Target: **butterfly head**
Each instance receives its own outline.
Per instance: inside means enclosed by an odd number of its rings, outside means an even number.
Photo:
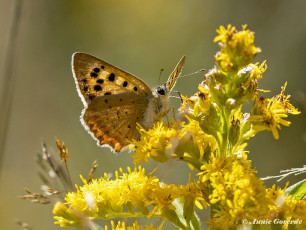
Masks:
[[[159,96],[168,96],[168,95],[170,91],[166,83],[165,84],[158,86],[155,91],[157,92],[155,93]]]

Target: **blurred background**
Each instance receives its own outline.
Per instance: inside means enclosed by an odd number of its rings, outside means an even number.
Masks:
[[[41,205],[18,199],[17,196],[25,194],[24,186],[34,192],[41,192],[35,156],[41,152],[41,141],[46,142],[50,152],[56,152],[55,138],[65,142],[70,152],[69,165],[70,173],[74,183],[82,184],[79,175],[87,176],[94,159],[99,165],[95,177],[129,166],[133,167],[131,154],[125,152],[116,156],[107,149],[98,147],[96,143],[81,125],[79,118],[83,105],[76,91],[71,71],[71,54],[77,51],[89,53],[98,57],[140,77],[151,87],[157,86],[160,68],[166,68],[161,79],[165,81],[182,55],[188,56],[182,74],[187,74],[202,68],[211,69],[214,65],[214,55],[218,49],[218,45],[212,42],[220,25],[232,24],[241,30],[241,25],[246,24],[255,34],[255,44],[263,49],[255,60],[260,62],[267,60],[268,69],[259,83],[259,88],[272,90],[268,96],[278,94],[286,81],[288,81],[287,93],[292,95],[291,100],[304,114],[288,117],[292,124],[290,128],[284,127],[280,132],[280,140],[274,140],[271,132],[262,132],[250,141],[247,148],[250,152],[249,157],[258,171],[259,177],[279,174],[280,170],[298,167],[302,167],[306,160],[306,119],[305,115],[306,101],[306,76],[305,72],[306,56],[306,1],[259,0],[255,1],[238,0],[234,1],[201,1],[163,0],[147,1],[135,0],[107,1],[101,0],[79,1],[60,0],[38,1],[18,1],[1,0],[0,5],[0,26],[1,100],[9,102],[10,111],[5,140],[1,153],[0,210],[1,229],[22,229],[13,222],[16,218],[28,223],[35,229],[60,229],[53,222],[52,205]],[[150,162],[145,165],[148,173],[158,165],[159,169],[155,174],[167,183],[186,184],[189,170],[183,163],[177,162],[172,163],[171,167]],[[196,92],[197,86],[203,79],[203,73],[178,80],[175,89],[188,96]],[[14,65],[10,67],[13,89],[12,94],[3,95],[7,86],[6,59],[11,40],[16,39],[14,46],[16,53]],[[14,25],[16,4],[22,7],[18,37],[9,36]],[[277,184],[283,188],[287,179],[293,184],[306,176],[292,176]],[[173,106],[179,106],[179,100],[173,99]],[[269,186],[277,182],[270,180],[265,183]],[[200,216],[204,222],[206,216]],[[6,112],[1,108],[1,114]]]

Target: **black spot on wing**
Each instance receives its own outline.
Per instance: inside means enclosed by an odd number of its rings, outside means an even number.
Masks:
[[[104,80],[102,79],[98,79],[96,82],[96,83],[101,84],[105,83],[104,82]]]
[[[94,78],[98,77],[98,74],[94,72],[92,72],[91,71],[90,76]]]
[[[98,68],[94,68],[93,71],[97,73],[101,72],[100,71],[100,69]]]
[[[124,86],[122,87],[127,87],[128,86],[128,82],[126,81],[124,81],[122,85]]]
[[[109,77],[108,75],[108,80],[114,82],[115,80],[115,74],[114,73],[110,73]]]
[[[102,91],[102,87],[100,85],[96,85],[95,84],[94,89],[96,92],[101,91]]]

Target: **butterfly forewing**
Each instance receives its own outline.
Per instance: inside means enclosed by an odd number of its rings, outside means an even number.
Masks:
[[[175,85],[176,81],[180,74],[184,64],[185,58],[185,56],[183,56],[180,60],[172,73],[169,77],[167,83],[167,84],[169,91],[171,91]]]
[[[101,96],[94,99],[83,112],[83,123],[90,131],[95,139],[97,139],[100,145],[104,145],[106,144],[112,147],[118,153],[122,148],[130,143],[132,139],[138,139],[139,134],[136,128],[136,122],[141,123],[144,119],[145,108],[146,108],[148,101],[147,97],[143,97],[142,95],[123,93],[125,94]]]
[[[74,76],[80,96],[85,106],[92,101],[95,97],[101,96],[114,95],[124,93],[129,93],[145,95],[152,95],[152,92],[148,86],[141,80],[131,74],[95,57],[91,55],[84,53],[74,53],[72,59],[72,64]]]

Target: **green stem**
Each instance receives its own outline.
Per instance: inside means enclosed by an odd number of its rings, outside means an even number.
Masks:
[[[220,150],[220,154],[222,155],[225,154],[225,155],[227,154],[228,138],[228,119],[227,114],[224,108],[222,110],[222,123],[223,127],[221,128],[223,128],[222,135],[222,142]]]

